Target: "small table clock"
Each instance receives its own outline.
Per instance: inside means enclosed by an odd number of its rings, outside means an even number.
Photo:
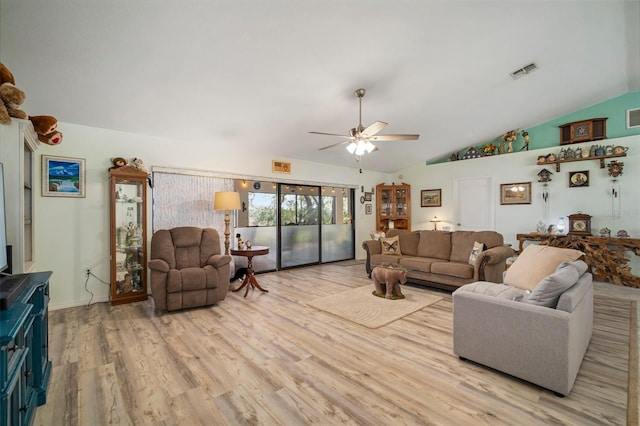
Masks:
[[[578,213],[576,214],[568,215],[569,223],[569,235],[591,235],[591,216],[586,214]]]

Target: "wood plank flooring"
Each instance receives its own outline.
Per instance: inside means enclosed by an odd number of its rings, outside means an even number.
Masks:
[[[309,307],[307,302],[326,295],[369,284],[363,265],[331,264],[257,275],[257,279],[270,293],[252,290],[245,299],[238,293],[229,293],[224,301],[213,307],[169,313],[155,311],[152,300],[113,307],[104,303],[50,312],[50,350],[53,367],[47,403],[37,409],[35,425],[308,425],[465,425],[469,424],[516,425],[564,424],[571,425],[614,425],[637,424],[637,418],[627,419],[629,375],[631,309],[636,293],[616,298],[616,288],[597,287],[594,334],[572,393],[564,399],[536,386],[470,362],[460,361],[452,352],[452,299],[450,293],[433,291],[444,298],[437,303],[374,331]]]

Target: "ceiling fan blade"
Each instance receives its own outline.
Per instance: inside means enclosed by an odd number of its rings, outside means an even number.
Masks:
[[[317,149],[320,150],[324,150],[337,146],[344,144],[349,143],[352,141],[350,140],[345,140],[347,141],[343,141],[330,145]]]
[[[380,121],[376,121],[370,125],[362,131],[362,136],[366,138],[366,137],[370,137],[376,134],[385,128],[388,124],[388,123]]]
[[[350,135],[338,134],[331,133],[319,132],[312,131],[308,133],[315,134],[333,136],[337,136],[341,137],[350,138]]]
[[[388,141],[411,140],[415,140],[419,139],[419,134],[389,134],[383,135],[373,136],[369,138],[372,141]]]

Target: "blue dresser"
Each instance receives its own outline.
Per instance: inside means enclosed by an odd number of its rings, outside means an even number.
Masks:
[[[28,275],[29,280],[17,298],[4,310],[0,310],[0,426],[10,426],[29,425],[33,423],[36,406],[46,404],[46,394],[51,371],[51,362],[49,358],[48,325],[49,281],[52,272],[37,272]]]

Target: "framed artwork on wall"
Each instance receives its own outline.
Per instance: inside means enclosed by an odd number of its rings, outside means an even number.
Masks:
[[[85,198],[85,159],[66,157],[42,155],[42,196],[55,197],[60,197]]]
[[[372,214],[372,204],[368,203],[366,204],[365,205],[365,214],[370,215]]]
[[[441,189],[429,189],[427,190],[421,190],[421,207],[441,207]]]
[[[503,205],[531,204],[531,182],[522,182],[520,183],[509,183],[500,185],[500,204]]]
[[[589,171],[577,171],[575,172],[569,172],[569,187],[589,187]]]
[[[372,197],[373,193],[371,192],[366,192],[365,191],[364,196],[365,201],[370,201],[368,202],[372,201]]]

